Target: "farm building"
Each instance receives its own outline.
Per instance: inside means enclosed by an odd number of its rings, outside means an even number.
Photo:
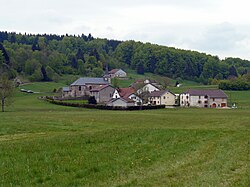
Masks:
[[[180,95],[180,106],[185,107],[196,107],[215,108],[222,108],[227,107],[227,102],[228,96],[221,90],[215,89],[217,90],[202,90],[192,89],[188,89],[188,90],[181,94]]]

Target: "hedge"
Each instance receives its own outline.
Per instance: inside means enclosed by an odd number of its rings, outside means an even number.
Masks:
[[[53,104],[65,106],[75,107],[84,108],[92,109],[109,110],[142,110],[146,110],[161,109],[165,108],[165,105],[149,106],[131,106],[125,107],[115,106],[97,105],[89,104],[71,103],[64,102],[62,101],[52,99],[54,98],[49,97],[45,97],[45,100]]]

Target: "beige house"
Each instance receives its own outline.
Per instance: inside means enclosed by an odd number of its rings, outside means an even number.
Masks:
[[[113,98],[114,92],[116,92],[116,90],[113,86],[109,85],[101,85],[103,86],[99,86],[94,88],[90,90],[90,96],[94,96],[98,104],[99,103],[105,103],[109,101]]]
[[[154,105],[162,105],[171,106],[175,105],[176,98],[175,94],[168,90],[164,90],[160,91],[155,91],[151,93],[150,94],[148,100],[149,100],[149,104]]]
[[[196,107],[215,108],[222,108],[227,107],[227,102],[228,96],[221,90],[216,89],[214,90],[202,90],[190,89],[185,92],[181,94],[180,95],[180,106],[185,107]]]

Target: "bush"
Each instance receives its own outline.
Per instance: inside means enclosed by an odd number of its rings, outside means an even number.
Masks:
[[[75,107],[86,108],[92,109],[109,110],[142,110],[148,110],[157,109],[161,109],[165,108],[165,105],[149,106],[130,106],[126,108],[124,107],[115,106],[117,107],[102,105],[89,104],[71,103],[65,102],[57,100],[55,100],[51,97],[46,97],[46,101],[51,102],[49,103],[65,106]]]
[[[88,104],[92,104],[96,105],[97,103],[97,102],[94,96],[90,96],[92,97],[89,97],[88,102]]]
[[[219,89],[226,90],[250,90],[250,83],[239,79],[235,79],[237,80],[233,80],[229,81],[229,80],[220,81],[219,85]]]

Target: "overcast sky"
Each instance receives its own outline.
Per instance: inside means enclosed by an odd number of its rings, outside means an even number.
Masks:
[[[219,56],[221,58],[232,56],[250,60],[250,0],[145,0],[61,0],[0,0],[0,31],[9,31],[33,33],[73,34],[90,33],[95,37],[122,40],[133,40],[147,42],[179,48],[185,49],[196,50]]]

